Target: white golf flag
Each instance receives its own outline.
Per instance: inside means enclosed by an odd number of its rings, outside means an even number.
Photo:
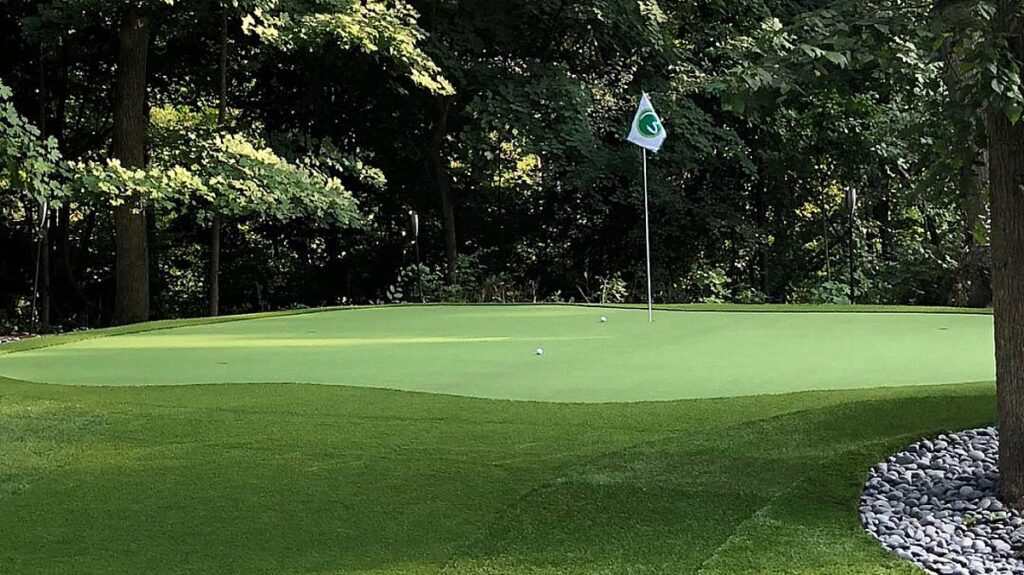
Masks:
[[[643,93],[640,103],[632,124],[631,130],[627,139],[637,145],[653,152],[658,152],[666,137],[666,132],[651,103],[647,94]]]

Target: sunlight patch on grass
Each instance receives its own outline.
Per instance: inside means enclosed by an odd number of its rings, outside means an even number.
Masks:
[[[427,337],[359,338],[337,337],[280,337],[208,335],[184,335],[160,334],[137,337],[124,337],[90,340],[75,344],[69,344],[71,349],[129,350],[134,349],[161,349],[264,348],[342,347],[469,343],[488,343],[513,341],[512,337]]]

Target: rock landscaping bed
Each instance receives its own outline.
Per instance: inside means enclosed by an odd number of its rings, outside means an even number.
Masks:
[[[891,551],[931,573],[946,575],[1024,574],[1024,563],[1021,552],[1024,547],[1024,516],[1003,506],[997,497],[998,475],[998,431],[994,428],[981,428],[919,441],[872,469],[861,500],[860,515],[864,528]]]

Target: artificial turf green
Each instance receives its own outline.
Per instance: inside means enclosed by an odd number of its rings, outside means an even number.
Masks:
[[[895,575],[915,572],[885,552],[857,524],[857,502],[868,467],[918,437],[992,422],[996,407],[991,383],[893,387],[638,403],[562,403],[522,402],[325,385],[77,386],[39,384],[0,378],[0,573],[27,574],[451,574],[632,574]],[[935,360],[930,356],[910,358],[900,374]],[[959,341],[970,331],[945,324]],[[7,364],[25,351],[0,358],[0,374]],[[407,331],[413,327],[382,323],[379,328]],[[961,353],[980,352],[962,340]],[[488,308],[499,317],[509,308]]]
[[[293,382],[375,387],[502,399],[583,402],[607,402],[728,396],[897,385],[982,381],[994,378],[991,316],[943,313],[775,313],[659,312],[655,324],[648,325],[645,311],[631,309],[599,309],[567,306],[437,307],[432,306],[342,310],[188,326],[83,340],[0,356],[0,375],[49,383],[95,385],[154,385],[204,383],[264,383]],[[543,357],[534,356],[536,346],[545,349]]]

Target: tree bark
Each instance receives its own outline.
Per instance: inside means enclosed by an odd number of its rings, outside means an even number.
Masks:
[[[88,303],[88,298],[83,292],[77,280],[72,260],[76,256],[72,251],[70,238],[71,234],[71,208],[66,202],[58,211],[55,229],[56,233],[54,240],[54,253],[58,260],[57,267],[59,271],[55,274],[61,286],[60,292],[65,297],[57,297],[54,302],[59,304],[56,308],[61,318],[67,318],[70,310],[74,310]],[[81,239],[82,245],[87,245],[91,233],[88,224],[91,218],[85,217],[83,226],[84,230]]]
[[[754,218],[756,225],[756,233],[755,264],[751,267],[756,270],[755,276],[752,280],[759,291],[767,297],[769,292],[768,262],[769,248],[768,238],[769,234],[768,217],[767,183],[761,182],[754,186],[753,201]]]
[[[49,132],[57,139],[59,143],[63,143],[66,123],[66,112],[68,97],[68,86],[69,52],[67,44],[62,37],[57,42],[57,56],[58,64],[56,68],[56,82],[53,90],[54,103],[53,120]]]
[[[961,218],[962,246],[958,259],[954,289],[954,303],[959,306],[974,307],[985,307],[991,300],[991,289],[985,273],[983,246],[979,245],[975,237],[975,229],[985,210],[985,202],[982,194],[985,183],[978,165],[983,163],[984,150],[975,142],[973,136],[977,131],[978,124],[983,120],[982,115],[969,104],[965,95],[962,59],[956,50],[956,37],[949,37],[942,43],[941,52],[943,59],[943,79],[949,98],[947,105],[950,122],[962,136],[961,145],[950,151],[961,159],[956,185]]]
[[[986,276],[984,247],[978,243],[975,235],[976,227],[983,216],[985,208],[982,192],[982,182],[974,167],[965,167],[971,174],[962,174],[960,179],[969,181],[961,184],[962,200],[961,211],[963,240],[956,274],[955,293],[955,305],[969,307],[986,307],[991,301],[991,285]]]
[[[48,214],[45,220],[41,220],[42,228],[39,239],[39,264],[38,309],[40,326],[47,329],[51,323],[51,293],[50,248],[50,235],[48,230],[49,218]]]
[[[458,264],[458,257],[455,212],[455,197],[443,149],[443,142],[447,134],[449,114],[449,102],[442,97],[438,97],[437,115],[432,134],[428,160],[434,181],[441,198],[444,236],[445,242],[445,257],[447,265],[449,281],[453,283],[457,282]]]
[[[219,281],[220,265],[221,229],[221,218],[219,214],[215,214],[211,226],[211,236],[208,286],[209,308],[209,316],[219,316],[219,305],[220,285]]]
[[[847,192],[848,226],[848,254],[849,274],[848,278],[850,303],[855,305],[857,296],[856,287],[856,278],[855,274],[856,264],[856,240],[855,236],[856,228],[856,206],[854,198],[854,189],[850,188]]]
[[[887,175],[876,171],[871,177],[870,184],[877,199],[872,209],[872,214],[878,225],[878,236],[880,244],[880,255],[882,260],[886,262],[893,262],[897,260],[895,247],[895,240],[892,228],[893,199],[890,187],[891,182]]]
[[[52,256],[57,259],[55,266],[51,266],[52,275],[56,289],[51,289],[52,315],[56,315],[59,322],[67,317],[68,311],[74,307],[69,300],[76,297],[82,304],[86,300],[75,278],[70,259],[71,207],[69,202],[65,201],[63,205],[58,208],[54,217],[54,233],[51,240],[53,245]],[[47,123],[47,133],[54,136],[59,144],[63,144],[68,96],[68,80],[69,58],[67,43],[62,38],[58,38],[56,46],[57,65],[55,71],[55,80],[52,91],[53,107],[52,121]]]
[[[226,3],[222,5],[221,14],[220,48],[218,65],[219,91],[218,124],[223,127],[226,122],[227,116],[227,70],[228,48],[228,7]]]
[[[209,316],[219,316],[220,284],[219,280],[220,272],[220,260],[222,219],[220,214],[214,213],[211,229],[210,254],[208,281],[208,294]],[[225,127],[227,120],[227,69],[228,47],[228,8],[226,3],[222,5],[220,47],[218,65],[219,92],[218,115],[218,126]]]
[[[935,218],[931,212],[928,203],[922,200],[920,203],[920,209],[922,216],[922,223],[925,233],[926,240],[934,247],[941,247],[942,239],[938,230]]]
[[[827,203],[824,194],[822,194],[820,206],[823,218],[823,232],[822,232],[825,261],[826,277],[827,281],[832,282],[831,262],[830,243],[829,238],[831,225],[828,213]]]
[[[142,167],[144,163],[145,132],[147,120],[145,106],[147,55],[149,40],[149,20],[147,15],[137,7],[131,7],[124,15],[119,34],[118,62],[115,87],[112,153],[125,167]],[[145,204],[141,197],[134,195],[115,209],[116,281],[113,323],[118,324],[129,324],[148,320],[150,311],[149,290],[149,264]]]
[[[1006,503],[1018,509],[1024,509],[1024,123],[1012,123],[1002,109],[994,106],[987,111],[992,199],[992,214],[993,288],[995,315],[995,343],[998,408],[1000,436],[999,458],[1001,495]],[[1000,0],[994,22],[995,33],[1005,38],[1015,59],[1024,60],[1024,26],[1015,0]]]
[[[49,231],[50,217],[47,209],[41,209],[39,222],[40,226],[38,253],[39,257],[37,275],[38,284],[37,288],[39,324],[45,329],[50,326],[51,320],[51,292],[50,269],[50,236]],[[46,45],[40,42],[38,69],[39,93],[39,127],[40,133],[44,138],[48,136],[49,96],[49,89],[47,85],[46,52]]]

